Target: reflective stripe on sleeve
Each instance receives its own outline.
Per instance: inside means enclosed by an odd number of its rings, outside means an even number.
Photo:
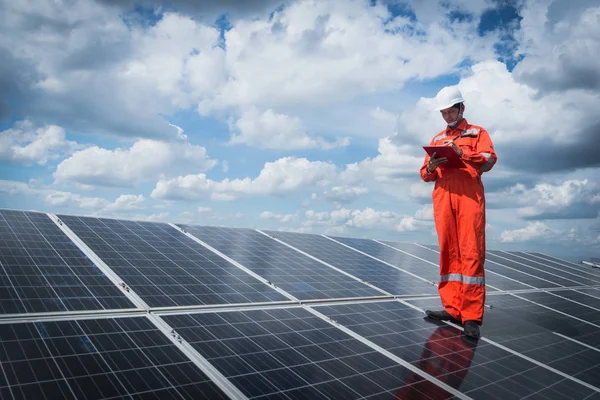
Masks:
[[[493,165],[493,159],[489,153],[481,152],[480,154],[486,157],[487,159],[487,161],[480,169],[481,172],[486,172],[490,170]]]

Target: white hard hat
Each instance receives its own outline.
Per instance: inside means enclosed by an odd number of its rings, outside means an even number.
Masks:
[[[457,86],[447,86],[440,90],[436,96],[436,100],[437,104],[436,110],[439,111],[452,107],[455,104],[464,102],[464,99],[460,91]]]

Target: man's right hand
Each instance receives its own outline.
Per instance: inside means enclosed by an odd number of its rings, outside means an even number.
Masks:
[[[436,153],[433,153],[428,162],[427,169],[428,173],[433,173],[437,167],[447,162],[447,158],[445,157],[436,158]]]

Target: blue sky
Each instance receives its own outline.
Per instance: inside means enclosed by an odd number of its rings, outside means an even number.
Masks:
[[[594,66],[600,61],[600,7],[593,1],[582,1],[575,9],[566,1],[376,1],[360,0],[223,2],[174,0],[165,5],[151,1],[78,1],[65,10],[49,0],[37,0],[22,4],[2,0],[0,49],[0,207],[120,218],[276,229],[427,243],[436,243],[431,208],[431,185],[420,181],[418,171],[424,156],[422,148],[445,124],[433,107],[435,93],[446,85],[458,85],[467,99],[467,120],[488,129],[500,159],[492,171],[484,175],[488,206],[487,240],[489,248],[540,251],[579,261],[600,253],[600,174],[595,141],[600,129],[600,74]]]

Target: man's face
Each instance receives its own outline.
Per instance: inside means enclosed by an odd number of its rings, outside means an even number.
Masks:
[[[441,114],[446,123],[450,123],[456,121],[458,117],[459,111],[460,110],[454,107],[451,107],[440,111],[442,112],[441,113]]]

